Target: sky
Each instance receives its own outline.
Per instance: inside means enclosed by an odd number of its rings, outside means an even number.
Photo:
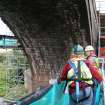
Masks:
[[[96,2],[96,7],[99,12],[100,10],[100,13],[105,13],[105,0],[95,0]]]
[[[12,32],[8,27],[1,19],[0,17],[0,35],[7,35],[14,36]]]

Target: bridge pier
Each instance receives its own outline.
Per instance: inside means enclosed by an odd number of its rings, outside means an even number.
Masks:
[[[44,72],[38,73],[33,76],[31,75],[31,71],[30,70],[26,70],[24,73],[25,87],[28,91],[28,93],[32,93],[35,89],[42,87],[48,86],[49,84],[50,74],[49,76],[48,72]]]

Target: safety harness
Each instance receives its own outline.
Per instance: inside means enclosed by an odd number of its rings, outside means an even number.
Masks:
[[[70,78],[73,79],[75,78],[76,82],[75,80],[76,84],[76,91],[77,101],[78,103],[79,93],[79,80],[78,82],[80,75],[79,77],[79,73],[78,75],[79,71],[76,67],[74,63],[72,63],[69,59],[68,61],[69,65],[73,68],[74,72],[74,75]]]
[[[69,81],[74,81],[76,85],[75,90],[76,91],[77,103],[79,100],[79,82],[81,81],[92,81],[92,75],[91,78],[85,78],[81,77],[81,73],[82,75],[81,70],[80,65],[81,67],[80,63],[84,61],[78,61],[78,66],[76,68],[76,66],[72,61],[68,60],[68,63],[74,71],[74,73],[69,79]],[[88,74],[87,73],[87,75],[88,75]],[[93,82],[91,82],[91,83],[92,83]]]

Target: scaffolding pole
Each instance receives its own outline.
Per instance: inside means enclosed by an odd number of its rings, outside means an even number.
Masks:
[[[103,4],[105,4],[105,0],[96,0],[97,9],[99,12],[99,25],[98,30],[99,28],[99,33],[98,46],[98,57],[102,56],[101,55],[100,51],[101,43],[101,38],[105,36],[102,36],[102,32],[101,32],[103,28],[105,31],[105,27],[103,26],[102,25],[101,16],[102,16],[101,12],[104,12],[105,14],[105,7],[103,7]],[[105,59],[104,58],[100,59],[102,60],[102,74],[105,79],[105,68],[104,70],[105,67],[104,63],[105,65]],[[105,105],[105,84],[103,81],[103,101],[104,105]]]

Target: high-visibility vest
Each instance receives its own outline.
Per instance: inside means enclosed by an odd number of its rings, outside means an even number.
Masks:
[[[86,64],[82,61],[80,61],[80,67],[81,73],[80,80],[78,81],[83,81],[87,83],[87,84],[91,84],[89,85],[93,84],[92,77],[92,75],[89,69]],[[72,78],[75,74],[75,72],[73,68],[71,68],[68,72],[67,77],[68,81],[69,79],[72,80],[67,83],[70,85],[73,84],[71,83],[75,81],[73,80],[72,79]],[[78,66],[78,61],[74,61],[71,63],[74,63],[77,68]]]
[[[94,67],[99,68],[99,59],[95,56],[92,56],[88,57],[89,62],[91,63]]]

